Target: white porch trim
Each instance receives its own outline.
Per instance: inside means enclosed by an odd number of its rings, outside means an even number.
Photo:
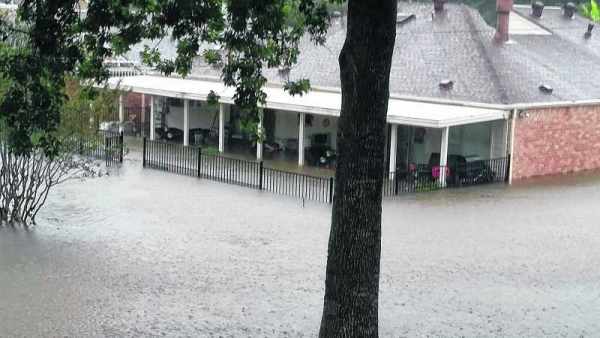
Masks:
[[[155,139],[155,99],[154,95],[150,95],[150,140],[154,141]]]
[[[466,106],[406,100],[392,97],[389,101],[387,119],[389,123],[432,128],[440,128],[498,120],[505,120],[508,115],[507,109]],[[107,82],[110,88],[118,88],[135,92],[168,97],[206,101],[211,91],[219,95],[221,103],[233,104],[234,88],[226,87],[220,82],[203,79],[189,79],[155,76],[134,76],[121,78],[112,78]],[[339,117],[341,106],[341,93],[337,92],[313,90],[302,96],[291,96],[280,87],[267,86],[263,89],[267,95],[267,102],[263,108],[330,116]]]
[[[397,160],[397,155],[398,133],[398,124],[391,124],[390,144],[389,163],[389,179],[393,181],[396,170]]]
[[[306,114],[302,112],[300,114],[299,112],[299,117],[298,130],[299,128],[298,137],[298,165],[302,167],[305,163],[305,156],[304,152],[305,148],[305,132]]]
[[[221,103],[219,105],[219,131],[218,135],[219,139],[219,153],[223,154],[225,151],[225,104]]]
[[[264,113],[262,109],[259,112],[259,119],[258,130],[259,138],[257,139],[256,146],[257,147],[256,152],[256,156],[258,161],[262,161],[263,157],[263,144],[261,139],[263,136],[263,121]]]
[[[184,136],[183,145],[185,146],[189,146],[189,138],[190,134],[189,121],[189,100],[185,98],[184,103],[184,124],[183,128]]]
[[[514,154],[515,132],[516,126],[516,121],[518,117],[518,110],[514,109],[512,113],[511,119],[510,136],[510,142],[509,149],[510,147],[509,168],[509,178],[508,182],[511,186],[513,182],[513,170],[515,157]]]
[[[442,129],[441,143],[440,156],[440,167],[439,176],[441,188],[446,186],[446,171],[448,154],[449,134],[449,127],[447,127]]]

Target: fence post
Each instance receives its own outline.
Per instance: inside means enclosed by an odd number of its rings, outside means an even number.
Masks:
[[[329,202],[330,204],[333,203],[334,189],[334,177],[330,177],[329,180]]]
[[[263,182],[264,170],[264,166],[263,161],[260,161],[259,168],[259,190],[263,190]]]
[[[510,185],[510,173],[512,164],[511,161],[512,154],[511,154],[507,156],[508,157],[504,160],[505,164],[504,166],[505,174],[505,182],[509,183]]]
[[[197,168],[197,177],[201,178],[201,164],[202,164],[201,160],[202,152],[202,148],[200,147],[198,147],[198,151]]]
[[[146,137],[143,137],[143,168],[147,167],[146,166],[146,164],[147,142],[146,144],[147,140]]]
[[[396,195],[396,197],[399,193],[398,173],[397,170],[396,170],[393,175],[394,183],[394,195]]]
[[[119,153],[119,162],[122,163],[123,163],[124,151],[124,144],[123,131],[121,131],[119,137],[120,148]]]

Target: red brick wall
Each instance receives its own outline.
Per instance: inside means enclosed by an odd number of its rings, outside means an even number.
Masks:
[[[127,107],[141,107],[142,105],[142,101],[141,96],[143,96],[139,93],[135,93],[131,92],[125,95],[124,96],[124,106]],[[145,101],[145,106],[148,106],[150,101],[148,96],[147,95]]]
[[[512,160],[513,170],[513,179],[517,180],[536,176],[555,175],[600,168],[600,106],[588,106],[584,107],[575,107],[532,110],[521,113],[521,118],[517,118],[515,126],[515,140]]]

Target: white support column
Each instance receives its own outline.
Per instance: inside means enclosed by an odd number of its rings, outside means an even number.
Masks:
[[[397,162],[397,155],[398,133],[398,124],[391,124],[390,142],[389,163],[389,179],[393,181],[396,170]]]
[[[496,140],[498,136],[496,135],[497,131],[493,123],[489,123],[489,127],[490,143],[489,141],[490,146],[489,155],[489,159],[493,159],[494,157],[496,144]]]
[[[119,131],[121,132],[123,131],[124,115],[123,98],[123,94],[120,94],[119,97]]]
[[[263,144],[261,140],[264,135],[263,134],[263,111],[262,108],[259,112],[259,118],[258,131],[259,137],[257,140],[257,159],[258,161],[262,161],[263,157]]]
[[[440,156],[440,171],[439,175],[440,181],[440,185],[445,188],[446,184],[446,170],[448,153],[449,133],[449,126],[442,129],[441,143]]]
[[[502,140],[504,143],[504,151],[502,155],[504,157],[508,158],[510,150],[510,142],[511,134],[510,136],[511,130],[512,120],[508,117],[505,122],[504,129],[504,139]]]
[[[190,134],[189,121],[189,101],[188,99],[184,99],[184,136],[183,145],[185,146],[189,146],[189,138]]]
[[[225,151],[225,104],[221,103],[220,102],[219,109],[219,153],[223,154]]]
[[[150,140],[155,140],[155,113],[155,98],[152,94],[152,96],[150,96]]]
[[[512,118],[510,120],[510,135],[509,158],[509,169],[508,167],[509,173],[509,185],[513,185],[513,171],[515,160],[514,150],[515,142],[515,137],[516,121],[518,117],[519,111],[516,109],[514,109],[511,114]]]
[[[304,166],[305,162],[305,156],[304,152],[305,146],[305,132],[306,114],[302,112],[300,113],[299,114],[299,123],[298,127],[299,131],[298,138],[298,164],[300,167]]]

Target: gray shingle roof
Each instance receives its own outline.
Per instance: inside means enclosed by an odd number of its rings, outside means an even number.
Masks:
[[[449,4],[445,14],[433,16],[431,3],[399,3],[399,13],[414,14],[416,18],[399,26],[391,71],[390,88],[392,94],[475,102],[505,104],[600,99],[600,87],[595,74],[600,74],[600,27],[589,41],[582,38],[587,26],[587,20],[580,17],[570,20],[563,19],[561,9],[547,8],[540,20],[529,18],[529,8],[516,6],[515,11],[525,18],[540,25],[553,33],[549,35],[512,35],[510,43],[498,45],[491,40],[496,30],[485,23],[477,11],[464,5]],[[314,87],[340,87],[338,57],[345,38],[345,27],[338,21],[331,26],[325,46],[316,46],[307,38],[300,43],[301,52],[298,64],[293,67],[289,74],[289,79],[309,78]],[[194,76],[220,76],[220,71],[208,66],[199,57],[194,68]],[[273,83],[283,83],[286,79],[275,69],[266,70],[266,77]],[[451,90],[441,90],[438,83],[446,78],[455,82]],[[553,94],[543,94],[538,87],[543,84],[554,88]]]

